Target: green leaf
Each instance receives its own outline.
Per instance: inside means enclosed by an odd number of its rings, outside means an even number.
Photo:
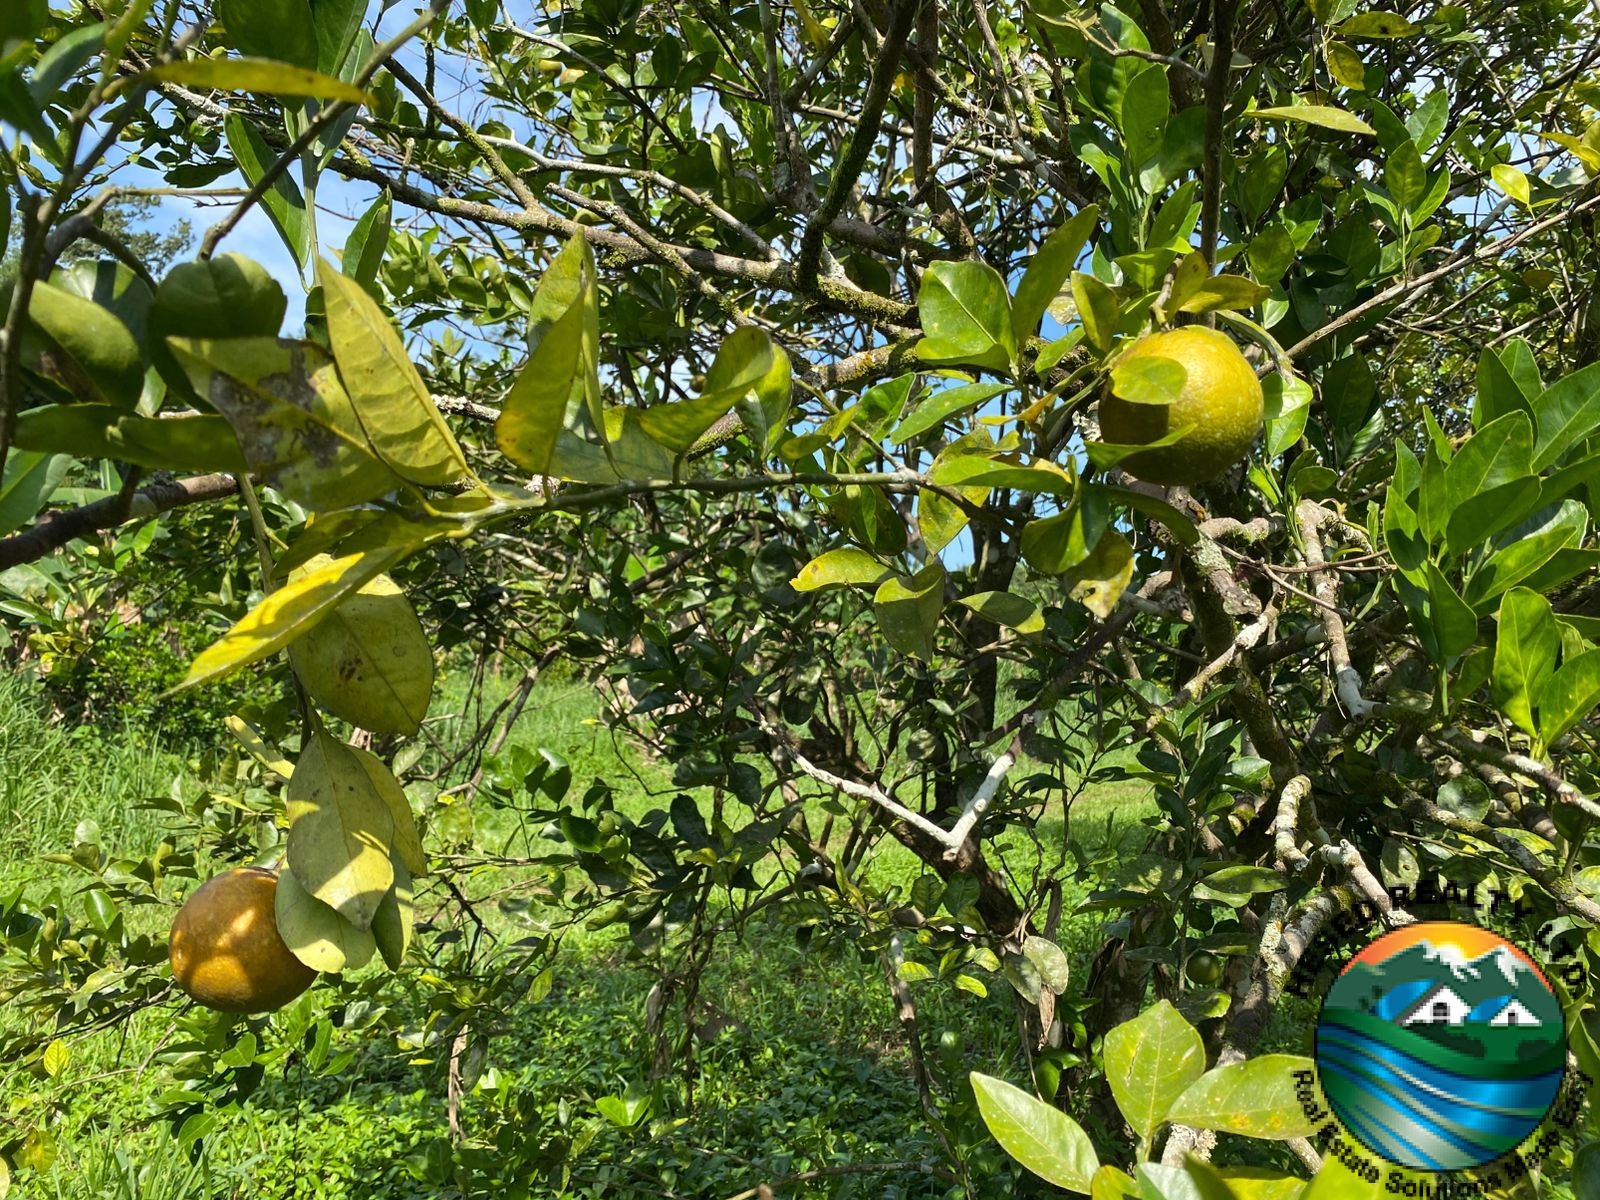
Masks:
[[[381,900],[395,882],[390,852],[394,832],[391,812],[351,750],[318,728],[309,745],[303,750],[284,794],[289,828],[284,861],[306,892],[330,907],[359,930],[369,930]]]
[[[377,279],[387,251],[392,221],[392,200],[388,191],[384,190],[356,223],[346,240],[341,256],[341,271],[359,283],[377,300]]]
[[[372,932],[359,928],[333,908],[314,897],[302,886],[292,871],[280,871],[275,894],[275,912],[278,931],[296,958],[316,972],[333,973],[359,969],[369,961],[376,946]]]
[[[14,452],[8,456],[0,483],[0,537],[9,534],[31,521],[63,480],[70,465],[70,458],[64,455],[56,455],[16,448],[22,444],[13,440]]]
[[[317,274],[323,288],[328,330],[339,372],[360,421],[376,454],[402,477],[424,486],[446,486],[471,474],[462,452],[388,318],[360,284],[319,258]]]
[[[1532,476],[1533,424],[1525,412],[1512,411],[1479,430],[1460,447],[1444,472],[1443,485],[1450,514],[1446,528],[1446,543],[1457,551],[1483,542],[1528,515],[1525,506],[1538,501],[1538,481]]]
[[[1080,257],[1098,218],[1098,206],[1090,205],[1082,209],[1049,236],[1030,260],[1012,302],[1012,325],[1015,344],[1020,347],[1038,332],[1043,315],[1062,287]]]
[[[653,406],[638,412],[639,427],[652,439],[679,454],[687,453],[707,430],[749,394],[757,392],[765,386],[782,351],[775,346],[765,331],[751,327],[742,327],[725,339],[707,373],[704,393],[698,398]]]
[[[1356,1174],[1334,1155],[1329,1155],[1309,1185],[1300,1195],[1299,1200],[1391,1200],[1398,1195],[1424,1196],[1431,1189],[1437,1189],[1439,1176],[1411,1171],[1400,1167],[1386,1165],[1376,1173],[1377,1179],[1370,1182],[1366,1176]]]
[[[1571,374],[1549,387],[1533,403],[1536,432],[1533,470],[1540,471],[1553,464],[1574,446],[1591,436],[1600,425],[1600,363],[1595,363]]]
[[[385,513],[349,541],[361,545],[271,593],[217,641],[194,659],[184,680],[172,692],[186,689],[219,677],[277,652],[320,620],[363,584],[451,530],[454,524],[442,521],[424,524]]]
[[[33,101],[42,108],[57,101],[68,82],[103,48],[106,29],[105,22],[96,22],[73,30],[55,40],[35,64],[28,90]]]
[[[414,936],[413,884],[407,869],[401,862],[392,862],[395,883],[384,897],[375,913],[371,930],[381,955],[391,970],[396,971],[401,969]]]
[[[1215,1168],[1191,1155],[1183,1165],[1169,1165],[1157,1162],[1139,1163],[1136,1168],[1141,1200],[1238,1200],[1226,1184],[1218,1176]]]
[[[1050,1183],[1080,1194],[1087,1194],[1100,1165],[1092,1143],[1082,1127],[1064,1113],[1003,1080],[972,1071],[970,1079],[984,1123],[1005,1151],[1026,1169]]]
[[[1192,548],[1199,544],[1199,533],[1193,521],[1181,511],[1167,502],[1144,493],[1116,487],[1109,487],[1104,489],[1108,497],[1115,502],[1128,505],[1132,509],[1161,524],[1185,547]]]
[[[1171,108],[1171,96],[1165,70],[1159,68],[1142,71],[1132,77],[1123,93],[1118,122],[1128,163],[1141,164],[1160,151]]]
[[[1423,28],[1394,13],[1374,10],[1352,17],[1337,26],[1334,32],[1343,37],[1354,39],[1379,40],[1411,37],[1421,32]]]
[[[1188,380],[1187,371],[1179,361],[1154,355],[1145,355],[1121,361],[1111,370],[1111,387],[1113,394],[1132,403],[1168,406],[1180,399]]]
[[[1546,745],[1553,743],[1592,711],[1600,701],[1600,650],[1589,650],[1565,662],[1544,685],[1537,697],[1540,736]]]
[[[1211,1129],[1262,1139],[1279,1140],[1310,1136],[1318,1126],[1307,1120],[1296,1094],[1295,1071],[1312,1071],[1311,1059],[1291,1055],[1269,1054],[1208,1071],[1178,1097],[1167,1116],[1169,1120],[1193,1127]]]
[[[1553,674],[1559,642],[1559,635],[1549,602],[1536,592],[1518,587],[1506,592],[1499,611],[1496,646],[1491,678],[1491,695],[1494,702],[1513,722],[1531,736],[1538,736],[1531,709]]]
[[[1477,638],[1477,617],[1436,565],[1430,559],[1424,565],[1429,603],[1430,620],[1437,638],[1441,665],[1449,665],[1473,645]]]
[[[78,401],[112,403],[126,410],[136,406],[144,386],[144,366],[137,343],[128,327],[107,308],[66,289],[42,280],[34,284],[21,343],[22,364],[65,390]],[[13,295],[10,283],[0,290],[0,321],[7,315]]]
[[[1389,193],[1402,208],[1409,210],[1422,198],[1428,188],[1425,168],[1414,143],[1408,139],[1389,152],[1384,165],[1384,182]]]
[[[1297,376],[1274,372],[1262,379],[1266,436],[1266,458],[1275,458],[1284,453],[1294,445],[1302,435],[1313,398],[1313,392],[1309,383]]]
[[[17,419],[13,444],[22,449],[61,454],[84,459],[104,458],[136,464],[154,470],[243,472],[247,467],[229,423],[221,416],[194,413],[157,418],[134,417],[115,405],[71,404],[39,407],[25,411]]]
[[[1476,377],[1476,394],[1473,406],[1472,421],[1474,428],[1483,428],[1496,419],[1513,411],[1522,411],[1533,418],[1532,397],[1525,394],[1500,357],[1491,348],[1485,348],[1480,357]]]
[[[1162,1000],[1134,1019],[1110,1030],[1104,1037],[1104,1059],[1106,1076],[1123,1116],[1141,1139],[1149,1139],[1165,1119],[1174,1101],[1204,1073],[1206,1056],[1201,1036],[1168,1001]]]
[[[1086,452],[1092,464],[1105,471],[1133,455],[1149,449],[1175,444],[1187,436],[1196,426],[1190,423],[1170,430],[1160,438],[1148,443],[1130,444],[1099,442],[1090,441],[1085,444]]]
[[[1011,390],[1012,385],[1001,383],[989,384],[969,383],[934,392],[912,409],[890,435],[890,442],[897,444],[903,444],[950,419],[957,414],[978,406],[999,395]]]
[[[320,65],[312,11],[306,0],[218,0],[216,12],[226,28],[228,39],[241,53],[260,58],[280,60],[313,71]]]
[[[1247,111],[1244,115],[1252,119],[1272,121],[1288,121],[1309,124],[1341,132],[1376,136],[1376,130],[1364,121],[1352,114],[1336,107],[1321,105],[1297,105],[1289,107],[1264,108]]]
[[[310,226],[303,192],[286,171],[279,174],[262,198],[263,207],[302,271],[308,263],[311,251]],[[241,116],[234,114],[224,119],[224,131],[228,144],[248,183],[253,186],[263,178],[278,156],[255,127]]]
[[[1006,626],[1021,634],[1030,634],[1041,632],[1044,627],[1043,616],[1037,604],[1023,597],[1004,591],[988,591],[961,598],[959,602],[977,612],[993,623]]]
[[[1254,895],[1281,890],[1285,885],[1284,877],[1272,869],[1244,864],[1237,864],[1223,867],[1199,880],[1194,886],[1193,893],[1197,898],[1221,902],[1237,908],[1247,903]]]
[[[918,344],[918,353],[923,360],[936,363],[957,363],[999,370],[1008,369],[1015,358],[1017,343],[1012,327],[1010,300],[1003,277],[988,264],[976,261],[941,261],[931,264],[923,276],[919,298],[919,308],[924,336]]]
[[[376,455],[332,359],[315,343],[266,338],[205,339],[169,338],[168,343],[196,391],[228,419],[251,469],[294,501],[317,511],[363,503],[401,486],[401,482]]]
[[[288,647],[291,662],[304,687],[321,708],[359,728],[382,734],[416,736],[431,700],[434,680],[433,651],[407,596],[387,574],[373,577]],[[330,555],[314,558],[290,577],[291,581],[332,562]]]
[[[941,563],[936,560],[911,577],[891,577],[879,586],[873,599],[880,630],[891,646],[905,654],[931,662],[934,656],[934,638],[944,605],[945,571]]]
[[[405,870],[408,876],[423,876],[427,874],[427,862],[411,805],[404,790],[387,765],[371,752],[356,746],[349,746],[349,750],[366,773],[374,791],[389,811],[394,828],[392,852],[397,866]]]
[[[343,81],[311,70],[278,61],[254,58],[211,59],[201,58],[170,63],[153,69],[146,74],[154,80],[203,88],[347,102],[359,105],[374,103],[370,94]]]
[[[570,239],[547,269],[534,295],[528,339],[531,356],[505,399],[495,430],[499,449],[518,466],[536,474],[549,474],[575,384],[585,367],[586,306],[597,284],[581,238]]]
[[[1102,354],[1110,350],[1115,337],[1119,308],[1115,292],[1107,285],[1092,275],[1076,271],[1071,276],[1072,290],[1080,319],[1090,344]]]
[[[965,454],[941,460],[930,471],[928,477],[931,482],[944,486],[959,487],[1009,488],[1065,498],[1073,493],[1076,485],[1069,474],[1049,460],[1040,460],[1027,466],[978,454]]]
[[[853,547],[842,547],[827,551],[807,563],[789,583],[796,591],[807,592],[835,586],[852,585],[877,586],[891,571],[877,559],[863,550]]]
[[[331,75],[365,65],[351,60],[351,51],[355,46],[366,15],[369,0],[312,0],[312,14],[318,51],[317,66],[322,73]]]
[[[125,264],[115,259],[84,259],[52,272],[50,282],[65,291],[90,301],[107,310],[126,327],[138,345],[145,345],[148,318],[154,299],[154,293],[141,277]]]
[[[1464,599],[1482,614],[1485,603],[1526,578],[1546,563],[1559,551],[1580,545],[1588,527],[1587,511],[1578,501],[1569,499],[1528,522],[1523,528],[1514,530],[1478,569],[1467,583]]]
[[[1255,306],[1270,295],[1271,288],[1242,276],[1221,274],[1206,280],[1193,290],[1176,310],[1181,312],[1196,313],[1223,310],[1245,311]]]

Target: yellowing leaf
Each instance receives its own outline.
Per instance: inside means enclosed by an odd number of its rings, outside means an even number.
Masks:
[[[279,932],[295,957],[312,969],[324,974],[359,969],[369,961],[376,945],[372,932],[358,928],[334,909],[308,893],[290,870],[279,873],[275,902],[275,914]]]
[[[415,483],[433,486],[451,484],[470,474],[461,450],[388,318],[360,283],[319,258],[317,272],[323,290],[329,334],[340,375],[374,451],[398,473]]]
[[[317,624],[289,645],[290,660],[303,685],[322,708],[358,727],[380,733],[415,736],[430,703],[434,680],[433,651],[409,600],[389,576],[381,574],[370,579]],[[329,555],[319,555],[290,577],[292,581],[334,561]]]
[[[1113,530],[1107,530],[1100,538],[1088,557],[1067,572],[1071,598],[1081,603],[1102,621],[1108,619],[1131,581],[1134,563],[1133,548],[1123,535]]]
[[[1491,175],[1496,185],[1504,194],[1526,207],[1531,203],[1531,190],[1528,177],[1523,171],[1507,163],[1498,163],[1491,167]]]
[[[228,419],[251,470],[295,501],[316,511],[360,504],[399,487],[401,482],[376,456],[331,358],[316,344],[269,338],[232,338],[223,340],[168,338],[169,345],[197,391]]]
[[[1004,1150],[1027,1169],[1048,1182],[1080,1194],[1087,1194],[1100,1165],[1088,1134],[1071,1117],[1034,1096],[1002,1080],[974,1072],[969,1076],[983,1121]]]
[[[1343,42],[1333,41],[1326,46],[1325,55],[1330,72],[1340,84],[1353,90],[1365,90],[1365,64],[1359,53]]]
[[[1168,1001],[1162,1000],[1132,1020],[1115,1027],[1104,1036],[1105,1073],[1122,1115],[1141,1138],[1149,1138],[1165,1119],[1171,1106],[1205,1071],[1206,1054],[1200,1035]]]
[[[1197,1128],[1214,1129],[1255,1138],[1279,1140],[1309,1136],[1319,1124],[1307,1120],[1297,1096],[1296,1072],[1312,1072],[1311,1060],[1299,1056],[1270,1054],[1208,1071],[1178,1097],[1168,1114],[1168,1119]]]
[[[276,653],[319,621],[352,592],[432,539],[419,531],[410,536],[330,560],[325,565],[272,592],[216,642],[197,655],[183,681],[173,691],[195,686]]]
[[[1333,106],[1317,105],[1298,105],[1296,106],[1265,108],[1248,111],[1244,115],[1257,120],[1290,121],[1314,125],[1342,132],[1376,136],[1376,129],[1353,114]]]
[[[300,757],[286,791],[286,809],[290,827],[286,847],[286,865],[309,894],[329,906],[361,931],[369,929],[380,903],[395,881],[390,852],[394,838],[394,822],[389,808],[354,752],[319,729]]]
[[[846,585],[876,585],[891,571],[866,551],[853,547],[842,547],[827,551],[808,562],[790,582],[794,590],[804,592],[819,590],[826,587]]]
[[[146,78],[194,87],[275,95],[346,101],[355,104],[370,104],[373,100],[370,94],[342,80],[284,62],[268,59],[244,57],[223,59],[198,59],[169,63],[146,72]]]

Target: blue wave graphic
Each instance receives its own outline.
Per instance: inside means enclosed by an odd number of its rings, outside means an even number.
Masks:
[[[1465,1077],[1436,1067],[1339,1024],[1333,1014],[1325,1014],[1317,1034],[1317,1059],[1327,1100],[1342,1123],[1370,1147],[1395,1162],[1418,1169],[1444,1171],[1481,1165],[1515,1148],[1536,1129],[1560,1088],[1562,1070],[1503,1080]]]

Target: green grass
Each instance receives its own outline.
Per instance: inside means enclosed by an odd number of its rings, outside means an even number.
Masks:
[[[923,1170],[939,1152],[911,1085],[908,1052],[875,956],[859,954],[850,940],[803,948],[783,923],[757,922],[740,939],[724,935],[705,972],[693,1107],[688,1109],[677,1062],[657,1084],[655,1110],[634,1128],[618,1129],[597,1117],[596,1100],[649,1085],[655,1040],[643,1016],[661,965],[640,960],[619,929],[574,931],[556,962],[552,992],[539,1004],[515,1004],[488,1043],[478,1087],[464,1096],[458,1120],[467,1140],[513,1135],[513,1151],[484,1146],[483,1179],[510,1153],[529,1157],[562,1136],[591,1136],[562,1192],[553,1178],[531,1188],[530,1196],[718,1196],[823,1167],[878,1162],[914,1163],[905,1171],[830,1177],[780,1194],[818,1196],[934,1197],[949,1187]],[[18,1135],[36,1124],[54,1131],[54,1163],[42,1172],[20,1173],[11,1195],[62,1200],[210,1200],[215,1197],[418,1197],[509,1194],[492,1187],[468,1188],[445,1166],[450,1140],[443,1052],[337,1033],[332,1051],[355,1050],[355,1058],[339,1073],[322,1076],[299,1059],[268,1076],[247,1103],[227,1110],[192,1160],[149,1115],[173,1081],[153,1054],[169,1037],[176,1008],[145,1010],[119,1031],[78,1040],[56,1080],[0,1072],[0,1104]],[[146,853],[159,837],[161,816],[135,807],[188,775],[182,748],[52,724],[24,684],[0,680],[0,881],[40,889],[72,872],[38,857],[70,849],[78,822],[92,820],[112,852]],[[514,742],[559,753],[572,768],[574,798],[596,776],[613,784],[618,810],[634,818],[671,800],[670,773],[598,721],[598,699],[586,683],[554,680],[541,684],[516,727]],[[965,1034],[965,1053],[941,1068],[944,1087],[973,1069],[1014,1075],[1015,1013],[1005,985],[995,977],[986,999],[942,985],[919,987],[920,1020],[930,1049],[947,1029]],[[391,981],[375,966],[341,985],[319,984],[304,1003],[313,1008],[376,999],[397,1025],[426,1013],[426,989],[413,971]],[[1113,836],[1124,835],[1153,809],[1140,788],[1093,789],[1073,810],[1074,835],[1093,842],[1111,813]],[[1002,835],[999,862],[1025,879],[1038,852],[1053,862],[1063,836],[1059,806],[1036,830],[1039,849],[1018,830]],[[869,864],[874,881],[908,886],[923,869],[909,853],[887,839]],[[447,746],[467,723],[461,678],[443,680],[434,729]],[[1071,923],[1062,933],[1082,979],[1102,918]],[[469,895],[487,897],[527,879],[527,872],[483,870],[459,881]],[[491,845],[517,830],[515,815],[478,802],[477,835]],[[529,932],[488,907],[489,934],[509,942]],[[153,907],[132,918],[159,935],[171,910]],[[491,708],[507,684],[490,679],[479,702]],[[0,1010],[0,1032],[16,1027],[19,1015]],[[445,895],[435,882],[422,911]]]

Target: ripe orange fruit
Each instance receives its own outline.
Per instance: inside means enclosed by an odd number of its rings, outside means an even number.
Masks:
[[[1227,334],[1200,326],[1188,326],[1144,336],[1118,362],[1151,355],[1172,360],[1183,366],[1188,376],[1178,398],[1170,405],[1134,403],[1108,393],[1100,401],[1099,421],[1104,441],[1115,444],[1142,445],[1159,440],[1172,431],[1192,424],[1190,432],[1173,444],[1130,455],[1119,464],[1132,476],[1154,483],[1191,485],[1212,479],[1245,457],[1263,426],[1263,392],[1253,368]]]
[[[189,996],[205,1006],[222,1012],[255,1013],[278,1009],[308,989],[317,974],[295,957],[278,932],[275,913],[277,873],[254,866],[228,870],[207,881],[188,898],[173,923],[169,940],[169,958],[175,979]]]

